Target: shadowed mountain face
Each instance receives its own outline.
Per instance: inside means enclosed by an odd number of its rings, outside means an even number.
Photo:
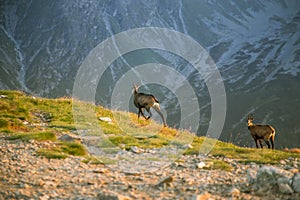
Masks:
[[[286,147],[299,147],[300,129],[299,121],[300,99],[299,87],[300,83],[300,4],[298,0],[258,1],[150,1],[86,1],[82,0],[68,1],[7,1],[0,4],[0,89],[18,89],[42,96],[54,97],[72,94],[73,85],[78,68],[91,50],[104,40],[117,33],[139,27],[160,27],[178,31],[190,36],[206,49],[215,62],[221,74],[225,85],[227,100],[227,113],[225,125],[220,139],[242,145],[253,146],[254,143],[246,127],[246,118],[249,112],[254,113],[255,122],[272,124],[276,130],[275,144],[277,148]],[[105,76],[100,80],[95,101],[110,108],[111,94],[117,81],[127,72],[136,66],[148,63],[159,63],[171,66],[187,79],[196,93],[201,111],[200,116],[200,127],[197,134],[201,135],[206,134],[211,115],[210,97],[206,86],[200,74],[181,57],[165,51],[153,49],[144,49],[123,55],[112,64],[105,72]],[[179,127],[180,117],[180,106],[175,95],[168,88],[154,84],[140,89],[149,92],[155,93],[167,115],[167,121],[169,125]],[[165,80],[174,82],[174,78],[166,73]],[[177,82],[179,89],[182,84]],[[132,106],[131,111],[135,111]]]

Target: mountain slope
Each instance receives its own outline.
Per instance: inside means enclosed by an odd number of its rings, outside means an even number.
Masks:
[[[300,98],[298,90],[299,82],[300,58],[300,6],[298,0],[262,1],[176,1],[163,1],[153,2],[132,0],[128,1],[59,1],[42,2],[33,0],[24,2],[6,1],[0,7],[0,35],[1,39],[0,50],[0,88],[5,89],[21,89],[27,92],[44,96],[53,97],[71,95],[74,81],[78,68],[90,51],[104,40],[117,33],[139,27],[162,27],[178,31],[190,36],[207,50],[216,63],[221,73],[226,89],[228,104],[226,123],[221,136],[221,140],[227,140],[244,145],[251,145],[246,139],[249,135],[245,122],[245,118],[249,112],[254,112],[258,122],[271,123],[277,130],[278,146],[297,146],[300,127],[297,120],[299,116],[294,111],[300,109]],[[111,107],[111,94],[117,81],[127,72],[136,66],[150,62],[170,65],[185,77],[196,91],[201,110],[200,127],[198,131],[199,136],[205,134],[210,120],[210,100],[208,91],[202,77],[184,60],[177,55],[162,51],[149,49],[137,52],[133,52],[116,60],[106,72],[104,78],[100,81],[95,100],[104,106]],[[156,87],[149,85],[144,90],[151,88],[161,92],[156,93],[168,115],[168,123],[172,126],[179,127],[180,106],[171,91],[163,87]],[[166,76],[166,82],[173,81],[174,77]]]

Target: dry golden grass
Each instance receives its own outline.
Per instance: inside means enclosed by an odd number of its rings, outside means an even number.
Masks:
[[[46,135],[40,132],[49,132],[54,134],[61,133],[74,133],[77,127],[81,130],[88,130],[92,126],[102,130],[104,136],[114,145],[128,149],[133,146],[137,146],[143,148],[156,148],[168,146],[181,147],[187,144],[192,144],[193,147],[186,150],[184,154],[199,154],[200,150],[207,147],[213,147],[210,153],[211,155],[231,158],[244,162],[268,163],[275,164],[281,160],[291,157],[300,157],[300,148],[280,150],[276,150],[244,148],[228,143],[202,137],[197,137],[185,130],[177,130],[172,128],[166,127],[152,120],[138,119],[136,114],[120,111],[111,111],[100,106],[96,106],[90,103],[77,101],[69,98],[50,99],[28,96],[22,92],[14,91],[0,91],[0,95],[6,96],[0,99],[0,132],[8,133],[8,137],[19,139],[24,139],[32,137],[41,137]],[[51,157],[65,157],[69,154],[73,155],[76,154],[83,154],[82,145],[72,144],[64,144],[58,149],[43,150],[41,154]],[[79,115],[78,121],[74,122],[74,107],[79,110],[82,116],[82,121]],[[103,122],[99,120],[99,117],[111,117],[112,123]],[[47,120],[43,119],[40,115],[46,116]],[[92,129],[91,134],[97,133]],[[94,135],[99,137],[102,135]],[[218,163],[222,167],[222,163]]]
[[[285,152],[294,153],[300,154],[300,148],[294,148],[290,149],[286,148],[284,150]]]

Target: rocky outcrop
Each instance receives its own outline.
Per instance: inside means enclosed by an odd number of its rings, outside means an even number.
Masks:
[[[247,175],[248,173],[248,180],[249,182],[252,186],[254,190],[259,192],[260,193],[277,193],[286,194],[290,195],[294,193],[299,193],[300,181],[300,175],[299,173],[295,173],[277,167],[271,166],[264,166],[256,170],[248,170]]]

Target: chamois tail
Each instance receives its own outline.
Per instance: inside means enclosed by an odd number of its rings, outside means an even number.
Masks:
[[[165,128],[167,125],[165,119],[161,111],[160,112],[160,108],[159,103],[155,103],[153,106],[153,107],[157,113],[161,116],[164,126]]]

